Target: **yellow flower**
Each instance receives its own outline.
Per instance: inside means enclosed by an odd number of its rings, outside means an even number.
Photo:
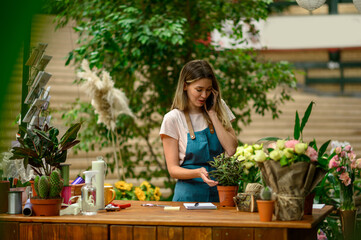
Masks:
[[[154,195],[155,201],[159,201],[160,199],[160,197],[155,195],[155,197]]]
[[[114,185],[117,189],[125,191],[131,191],[131,190],[133,186],[133,184],[131,183],[127,183],[124,181],[119,181],[114,184]]]
[[[145,193],[139,188],[141,187],[136,187],[134,191],[138,200],[143,201],[145,200]]]
[[[160,188],[159,187],[155,187],[154,194],[157,199],[158,196],[158,199],[161,195]]]
[[[151,187],[152,186],[148,183],[150,182],[144,181],[143,181],[140,186],[140,187],[145,186],[147,190],[148,191]]]

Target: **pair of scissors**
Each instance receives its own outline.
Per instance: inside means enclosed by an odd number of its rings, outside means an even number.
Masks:
[[[172,207],[169,205],[161,205],[155,204],[148,203],[144,204],[141,204],[141,206],[150,207]]]

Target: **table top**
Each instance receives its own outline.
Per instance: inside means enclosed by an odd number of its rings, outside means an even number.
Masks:
[[[257,227],[280,228],[298,228],[309,229],[314,227],[319,223],[332,211],[333,207],[327,205],[320,209],[313,209],[313,215],[306,215],[299,221],[276,221],[274,216],[271,222],[260,222],[258,212],[253,213],[249,212],[240,212],[234,207],[219,207],[219,203],[215,203],[217,210],[188,210],[183,206],[183,202],[173,202],[135,201],[124,201],[116,200],[115,203],[120,204],[125,204],[130,203],[132,207],[113,212],[108,212],[104,210],[99,210],[97,215],[89,216],[78,215],[50,216],[35,216],[25,217],[21,215],[0,214],[0,221],[30,222],[63,223],[109,224],[120,225],[151,225],[174,226],[220,227]],[[173,206],[180,206],[180,211],[167,211],[162,207],[145,207],[140,205],[146,203],[150,203]]]

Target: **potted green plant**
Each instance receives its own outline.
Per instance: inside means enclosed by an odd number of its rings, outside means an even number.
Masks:
[[[20,131],[24,133],[17,139],[20,144],[20,147],[13,147],[11,151],[14,155],[10,159],[24,159],[24,167],[26,168],[29,163],[36,174],[40,176],[44,175],[49,176],[54,169],[59,169],[61,163],[65,163],[67,156],[67,150],[79,143],[79,140],[76,140],[78,132],[81,126],[81,123],[76,123],[69,128],[60,139],[58,139],[59,131],[57,128],[45,125],[43,129],[36,127],[33,129],[27,129],[21,126],[20,127]]]
[[[213,158],[215,160],[209,162],[210,166],[214,168],[213,170],[209,172],[210,176],[215,179],[218,183],[217,188],[219,194],[220,206],[227,207],[234,207],[235,205],[234,200],[233,202],[233,197],[237,195],[239,182],[243,167],[238,161],[237,158],[229,157],[223,153]]]
[[[272,217],[274,209],[274,205],[275,201],[273,200],[272,199],[272,190],[270,187],[266,186],[261,190],[260,194],[261,200],[257,200],[257,205],[260,218],[260,221],[265,222],[267,222],[272,221]]]
[[[42,176],[36,175],[34,182],[34,188],[38,196],[30,198],[31,205],[32,203],[32,208],[34,215],[39,216],[55,216],[59,215],[60,210],[62,201],[60,194],[62,190],[64,184],[63,179],[61,179],[60,171],[57,169],[51,172],[50,176]]]
[[[23,134],[17,139],[20,145],[12,148],[11,151],[13,155],[10,159],[23,159],[25,170],[29,164],[37,176],[50,176],[55,169],[59,169],[60,165],[66,161],[67,155],[67,150],[68,150],[80,142],[76,140],[78,132],[81,126],[81,123],[75,123],[68,129],[60,139],[58,139],[59,131],[57,128],[46,125],[41,129],[38,127],[31,129],[24,128],[20,126],[20,130]],[[32,184],[33,196],[37,196],[37,192],[34,187],[34,181],[30,181]]]

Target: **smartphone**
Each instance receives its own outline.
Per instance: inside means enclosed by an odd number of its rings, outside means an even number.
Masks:
[[[207,99],[206,102],[206,107],[207,111],[211,109],[214,103],[213,100],[214,102],[214,97],[212,92]]]

